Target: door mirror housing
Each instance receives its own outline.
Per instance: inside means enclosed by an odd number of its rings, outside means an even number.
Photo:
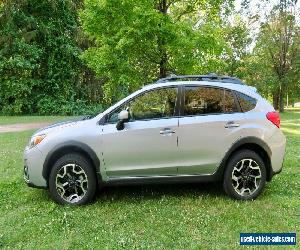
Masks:
[[[129,118],[129,112],[126,110],[122,110],[118,115],[118,121],[116,125],[117,130],[123,130],[125,126],[124,127],[125,122],[128,122]]]
[[[118,115],[118,119],[121,120],[128,121],[129,115],[128,111],[126,110],[122,110]]]

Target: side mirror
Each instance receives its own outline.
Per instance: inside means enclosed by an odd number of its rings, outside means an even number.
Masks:
[[[119,120],[116,125],[117,130],[123,130],[124,128],[124,123],[127,122],[128,122],[129,118],[129,114],[127,110],[123,110],[118,114],[118,118]]]
[[[118,119],[121,120],[128,121],[129,115],[128,111],[126,110],[122,110],[118,115]]]

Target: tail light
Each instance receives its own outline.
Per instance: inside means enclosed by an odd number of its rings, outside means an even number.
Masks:
[[[272,112],[268,112],[266,115],[267,119],[270,121],[279,128],[280,128],[280,116],[278,112],[274,111]]]

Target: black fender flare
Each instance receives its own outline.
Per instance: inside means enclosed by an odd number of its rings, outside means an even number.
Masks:
[[[263,149],[266,153],[269,159],[266,160],[270,161],[272,154],[272,152],[269,146],[261,139],[256,137],[250,136],[249,137],[245,137],[238,140],[233,143],[229,149],[225,154],[217,170],[214,175],[220,180],[222,179],[224,171],[226,167],[226,164],[228,160],[232,154],[234,152],[239,148],[245,145],[249,144],[256,145]],[[272,171],[272,167],[270,165],[268,170],[267,168],[267,171],[271,173],[267,173],[272,175],[273,174],[269,171]],[[271,164],[270,162],[267,164]]]
[[[70,152],[75,152],[82,153],[90,159],[95,169],[97,176],[98,177],[100,173],[100,161],[96,154],[92,148],[86,144],[78,141],[71,140],[59,144],[52,148],[48,153],[45,159],[43,166],[42,175],[48,183],[48,178],[50,174],[51,168],[57,159],[65,154],[65,153]]]

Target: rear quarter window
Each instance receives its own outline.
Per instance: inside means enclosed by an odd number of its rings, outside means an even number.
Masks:
[[[236,92],[236,95],[242,111],[245,112],[249,111],[255,108],[257,101],[256,99],[242,93],[238,92]]]
[[[228,90],[224,90],[224,112],[227,113],[234,113],[239,111],[238,108],[237,103],[232,92],[233,91]]]

